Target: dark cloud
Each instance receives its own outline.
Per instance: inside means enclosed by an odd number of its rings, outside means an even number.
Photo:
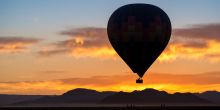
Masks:
[[[57,54],[61,54],[66,53],[70,50],[64,48],[60,49],[61,48],[57,48],[55,49],[45,50],[41,50],[37,52],[39,54],[37,55],[44,56],[49,56]]]
[[[58,54],[65,53],[71,53],[75,50],[81,48],[81,49],[85,49],[87,50],[97,48],[95,49],[102,48],[111,48],[110,44],[108,40],[107,33],[105,28],[96,28],[92,27],[94,28],[86,28],[72,29],[60,32],[59,34],[69,36],[69,39],[61,41],[57,41],[57,42],[50,44],[54,47],[52,49],[41,51],[38,52],[38,54],[46,56]]]
[[[218,23],[216,24],[208,24],[198,25],[194,25],[191,27],[175,29],[173,29],[173,31],[172,36],[173,34],[172,41],[174,41],[170,44],[182,44],[183,47],[185,47],[202,48],[207,47],[207,41],[210,40],[220,40],[220,24]],[[82,45],[77,45],[76,43],[72,43],[73,44],[68,46],[74,47],[78,46],[87,47],[85,48],[91,47],[110,46],[109,43],[107,35],[107,32],[105,28],[96,28],[92,27],[94,28],[86,28],[72,29],[60,32],[61,35],[66,35],[74,38],[78,37],[82,37],[84,40],[84,44]],[[68,39],[70,40],[62,41],[58,42],[57,44],[61,46],[67,45],[68,44],[72,44],[69,42],[73,42],[72,39]]]
[[[220,41],[220,23],[215,23],[217,24],[208,24],[198,25],[194,25],[191,27],[177,29],[173,29],[173,35],[176,37],[181,37],[187,39],[195,39],[210,40],[215,40]]]
[[[82,43],[78,42],[77,43],[77,39],[67,39],[69,40],[59,41],[53,44],[57,47],[68,48],[84,47],[83,48],[99,47],[108,46],[108,42],[107,40],[99,39],[92,39],[94,40],[88,39],[90,40],[86,39],[81,39],[83,40]]]
[[[182,47],[191,48],[207,48],[208,44],[207,45],[208,42],[204,40],[190,39],[181,39],[175,38],[168,44],[171,45],[181,45]]]
[[[66,46],[64,45],[68,46],[73,47],[79,46],[87,48],[92,47],[97,47],[109,45],[108,39],[107,32],[106,28],[100,28],[89,27],[85,28],[73,29],[60,32],[61,35],[66,35],[72,38],[69,39],[64,41],[61,41],[57,43],[57,44],[61,46]],[[77,38],[81,38],[83,40],[83,44],[81,45],[77,44],[77,42],[72,42],[77,40]]]
[[[191,27],[183,28],[173,29],[173,34],[172,32],[173,40],[172,44],[182,44],[182,47],[200,48],[206,48],[208,45],[209,41],[214,40],[212,41],[220,42],[220,23],[215,23],[217,24],[208,24],[192,25]]]
[[[203,41],[199,42],[195,41],[187,41],[189,42],[184,42],[182,46],[184,47],[195,48],[206,48],[207,47],[207,43]]]
[[[205,56],[215,58],[220,58],[220,53],[216,54],[208,54]]]
[[[214,48],[216,44],[210,44],[210,41],[220,42],[220,23],[214,24],[192,25],[191,27],[183,28],[173,29],[172,37],[167,48],[163,53],[176,58],[182,55],[183,55],[184,59],[186,54],[187,55],[191,54],[192,58],[198,58],[199,53],[201,54],[200,58],[201,57],[205,56],[205,58],[208,58],[208,54],[212,53],[212,49]],[[104,50],[100,50],[98,49],[108,48],[108,52],[105,52],[106,54],[105,56],[108,56],[107,54],[111,54],[109,56],[114,56],[113,55],[113,52],[115,52],[110,43],[108,39],[106,28],[105,28],[86,27],[88,28],[81,28],[69,29],[59,32],[60,35],[63,35],[68,36],[68,40],[58,41],[52,44],[54,48],[43,51],[37,52],[41,55],[48,55],[46,56],[57,54],[69,54],[69,53],[74,56],[74,54],[81,55],[86,55],[87,50],[88,52],[87,56],[91,55],[92,56],[93,56],[91,51],[98,53]],[[85,54],[78,54],[79,51],[74,51],[81,48],[80,52]],[[215,52],[214,54],[215,54],[219,52]],[[95,51],[100,51],[98,52]]]
[[[71,37],[78,37],[78,36],[88,39],[104,39],[108,38],[105,36],[107,36],[107,32],[106,28],[101,28],[91,27],[87,27],[85,28],[81,28],[73,29],[62,31],[60,33],[61,35],[65,35]]]
[[[27,44],[31,43],[30,44],[39,42],[40,40],[41,39],[31,38],[17,37],[4,36],[0,36],[0,44],[7,44],[22,43],[29,43]]]
[[[19,52],[23,51],[30,45],[40,42],[41,39],[32,38],[18,37],[2,36],[0,36],[0,52]]]

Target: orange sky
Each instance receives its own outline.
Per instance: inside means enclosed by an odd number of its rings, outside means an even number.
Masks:
[[[210,90],[215,90],[220,91],[220,16],[217,14],[219,9],[218,2],[213,0],[196,2],[198,1],[156,1],[154,0],[149,2],[163,9],[169,16],[173,27],[171,39],[168,45],[164,51],[148,70],[145,75],[143,84],[136,84],[135,80],[139,77],[133,73],[123,60],[118,56],[108,41],[106,30],[107,21],[114,10],[123,5],[135,2],[133,1],[105,1],[101,2],[87,1],[89,5],[83,5],[85,1],[77,1],[62,2],[54,0],[40,1],[31,2],[25,1],[0,1],[1,10],[0,11],[0,94],[61,94],[69,90],[76,88],[84,88],[95,89],[101,91],[126,91],[141,90],[147,88],[154,88],[160,90],[165,90],[170,93],[177,92],[200,92]],[[139,0],[145,4],[145,0]]]
[[[12,94],[54,94],[58,95],[63,93],[74,88],[83,88],[94,89],[100,91],[127,91],[129,92],[135,90],[142,90],[146,88],[153,88],[159,90],[164,90],[170,93],[179,92],[201,92],[209,90],[215,90],[220,91],[220,83],[219,76],[220,78],[219,72],[214,72],[212,73],[206,73],[194,75],[190,74],[182,75],[169,74],[163,73],[164,74],[158,73],[147,73],[149,74],[144,77],[144,84],[136,84],[135,81],[136,77],[130,73],[126,74],[119,75],[105,76],[95,76],[83,78],[77,77],[75,78],[61,79],[45,81],[34,81],[12,82],[4,82],[0,83],[0,91],[1,93]]]
[[[132,73],[128,66],[127,66],[115,52],[109,43],[107,38],[106,29],[104,28],[82,28],[78,29],[73,29],[60,32],[60,34],[68,36],[70,39],[47,44],[38,43],[42,40],[31,38],[1,38],[1,47],[0,51],[1,57],[1,72],[3,72],[0,85],[0,93],[17,94],[61,94],[68,90],[76,88],[86,88],[95,89],[101,91],[132,91],[136,89],[140,90],[146,88],[153,88],[170,92],[199,92],[209,90],[220,90],[219,85],[220,74],[219,70],[220,52],[220,42],[215,36],[215,32],[213,32],[211,37],[200,37],[194,36],[194,32],[190,33],[184,32],[189,36],[195,37],[189,39],[181,36],[184,36],[182,31],[187,31],[187,29],[174,29],[170,43],[162,54],[146,73],[144,80],[144,84],[140,85],[134,83],[138,75]],[[213,25],[203,25],[199,30],[209,32],[208,28]],[[191,30],[198,30],[197,28],[188,28]],[[38,49],[33,49],[37,46],[41,47]],[[93,40],[89,40],[92,36]]]

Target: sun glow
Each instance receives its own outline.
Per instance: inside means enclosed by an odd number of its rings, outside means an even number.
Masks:
[[[7,83],[0,83],[0,93],[5,94],[37,94],[58,94],[56,95],[62,94],[70,90],[77,88],[82,88],[93,89],[99,91],[118,91],[131,92],[135,90],[143,90],[147,88],[151,88],[162,91],[165,91],[169,93],[182,92],[201,92],[209,90],[215,90],[220,91],[220,84],[183,84],[155,83],[151,83],[137,84],[129,82],[126,83],[128,84],[109,84],[104,86],[100,85],[86,84],[74,84],[66,83],[58,80],[55,80],[51,81],[45,81],[31,82],[27,82]]]
[[[78,58],[83,57],[101,57],[108,58],[106,57],[110,58],[115,56],[116,54],[116,52],[111,48],[105,47],[101,47],[103,48],[78,48],[72,49],[71,54],[73,56]]]

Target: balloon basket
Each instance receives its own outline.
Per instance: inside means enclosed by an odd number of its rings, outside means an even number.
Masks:
[[[140,78],[139,77],[136,81],[136,83],[141,84],[143,83],[143,80]]]

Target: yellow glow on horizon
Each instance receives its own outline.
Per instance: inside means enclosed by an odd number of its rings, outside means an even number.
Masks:
[[[131,84],[117,85],[119,84],[113,85],[100,86],[88,85],[68,84],[63,83],[59,81],[43,81],[41,82],[28,82],[8,83],[0,83],[0,93],[3,94],[42,94],[46,95],[53,94],[62,94],[70,90],[77,88],[84,88],[91,89],[99,91],[118,91],[131,92],[135,90],[143,90],[147,88],[151,88],[162,91],[165,91],[169,93],[182,92],[189,92],[193,93],[197,92],[201,92],[209,90],[215,90],[220,91],[220,84],[199,85],[197,84],[180,84],[182,85],[174,84]],[[1,89],[3,88],[8,88],[6,89]]]

